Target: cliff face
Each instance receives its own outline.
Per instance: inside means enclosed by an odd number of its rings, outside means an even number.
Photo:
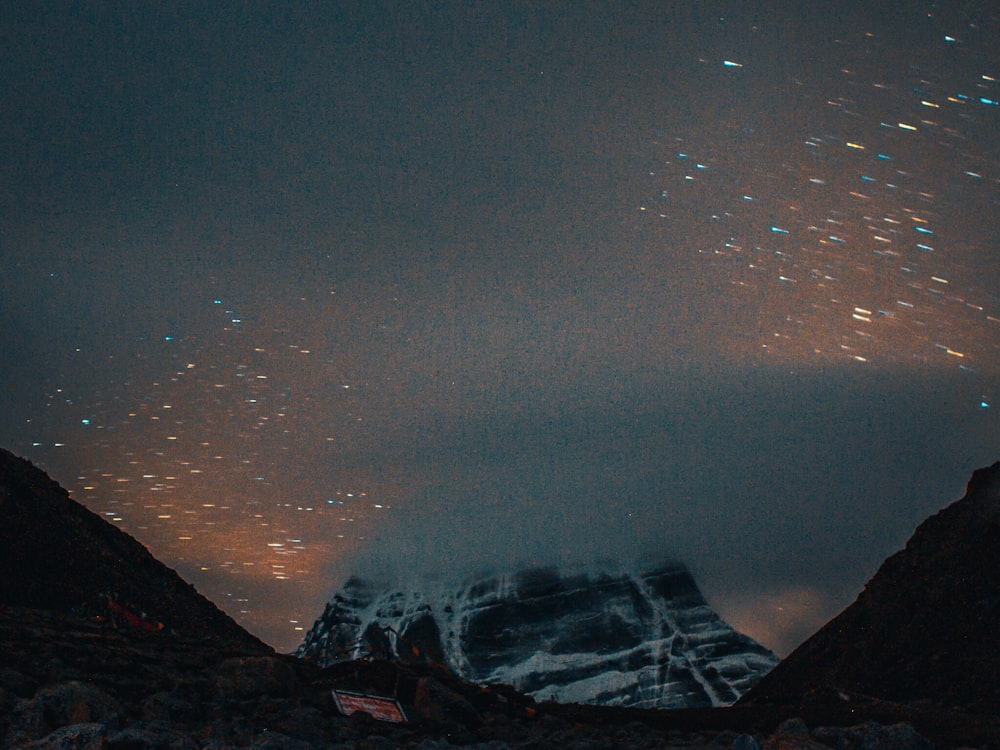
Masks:
[[[744,699],[748,704],[778,703],[798,699],[811,690],[846,691],[898,702],[922,702],[1000,713],[1000,462],[974,473],[963,498],[921,523],[903,550],[886,560],[853,604],[789,656]]]
[[[551,569],[530,569],[511,576],[484,577],[455,586],[416,586],[378,590],[362,579],[352,578],[332,600],[299,649],[298,655],[327,664],[369,653],[443,662],[462,676],[475,682],[510,684],[538,699],[640,707],[678,708],[729,705],[778,661],[771,652],[730,628],[709,608],[687,570],[679,565],[670,565],[645,573],[599,571],[564,573]]]

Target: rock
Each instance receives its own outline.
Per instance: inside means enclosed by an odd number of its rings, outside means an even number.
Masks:
[[[749,734],[739,734],[732,742],[732,750],[761,750],[760,744],[754,736]]]
[[[292,738],[278,732],[266,731],[259,735],[247,746],[247,750],[313,750],[314,745],[298,739]]]
[[[365,738],[363,746],[366,750],[397,750],[398,744],[388,737],[376,734],[372,734]]]
[[[99,688],[82,682],[68,682],[41,689],[31,700],[23,701],[16,707],[10,733],[22,739],[40,739],[56,729],[70,725],[99,722],[103,725],[114,724],[119,706],[118,702]]]
[[[103,724],[91,722],[65,726],[58,729],[43,738],[25,746],[25,750],[105,750],[104,738],[107,730]]]
[[[199,750],[199,744],[186,735],[167,727],[148,723],[133,725],[123,730],[111,733],[107,736],[104,750]]]
[[[2,717],[6,717],[10,715],[18,701],[17,696],[1,687],[0,688],[0,722],[4,721]],[[0,723],[0,732],[4,724]]]
[[[812,738],[805,722],[799,718],[791,718],[783,722],[771,737],[764,742],[763,750],[830,750],[825,745]]]
[[[272,725],[272,730],[303,740],[319,744],[329,739],[332,729],[331,724],[342,719],[339,715],[335,717],[328,717],[318,709],[314,707],[307,706],[305,707],[294,707],[285,712],[281,719]]]
[[[430,612],[425,612],[416,616],[405,628],[400,634],[400,645],[397,649],[400,657],[404,661],[414,663],[428,662],[438,664],[445,662],[445,655],[441,645],[441,637],[436,621]]]
[[[437,724],[447,724],[458,723],[468,727],[477,726],[482,723],[482,718],[473,706],[462,696],[446,687],[433,677],[423,677],[418,681],[414,699],[414,707],[419,717]]]
[[[174,693],[160,692],[147,697],[142,703],[141,708],[143,718],[148,721],[178,721],[196,715],[192,704],[178,697]]]
[[[428,738],[420,741],[413,746],[412,750],[445,750],[452,746],[444,739],[438,739]]]
[[[35,681],[16,670],[4,667],[0,669],[0,688],[20,698],[29,698],[34,695],[37,689],[37,685]]]
[[[813,733],[816,739],[837,750],[933,750],[933,743],[919,734],[911,724],[904,722],[886,726],[872,721],[861,725],[848,728],[817,728]]]
[[[216,690],[223,699],[240,700],[265,696],[272,698],[285,698],[293,696],[298,691],[298,682],[294,671],[289,664],[277,657],[261,656],[263,657],[239,657],[227,659],[214,669]]]

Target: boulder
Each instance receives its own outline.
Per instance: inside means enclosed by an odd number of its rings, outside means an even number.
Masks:
[[[94,722],[63,726],[39,740],[35,741],[25,746],[25,750],[105,750],[106,746],[104,739],[107,731],[105,725]]]
[[[471,703],[458,693],[451,690],[433,677],[422,677],[417,684],[414,700],[414,708],[420,718],[439,724],[452,724],[457,723],[467,727],[477,726],[482,723],[482,719]]]
[[[298,690],[298,680],[292,667],[280,658],[268,656],[236,657],[227,659],[214,669],[215,685],[219,698],[233,700],[242,700],[267,696],[271,698],[286,698],[295,695]]]
[[[829,750],[829,748],[812,737],[807,726],[801,718],[791,718],[781,723],[773,735],[766,740],[763,746],[764,750]]]
[[[846,728],[817,728],[813,734],[819,740],[837,750],[933,750],[934,744],[919,734],[911,724],[903,722],[891,725],[885,725],[874,722],[868,722],[858,726]]]
[[[145,723],[130,726],[120,731],[109,733],[103,750],[199,750],[200,745],[186,735],[168,727]]]
[[[98,687],[85,683],[72,681],[44,688],[38,691],[32,699],[19,703],[15,710],[10,733],[21,741],[41,739],[57,729],[71,725],[80,725],[98,722],[105,726],[116,724],[119,705],[117,701]]]

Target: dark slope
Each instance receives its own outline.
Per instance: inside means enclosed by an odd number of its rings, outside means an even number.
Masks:
[[[155,559],[140,543],[70,498],[64,489],[27,461],[0,448],[0,605],[41,609],[64,613],[101,610],[104,592],[115,592],[119,601],[148,614],[177,633],[192,637],[225,640],[229,646],[264,654],[272,650],[242,628],[173,571]]]
[[[844,691],[902,703],[920,703],[963,708],[987,715],[1000,714],[1000,462],[973,474],[964,497],[923,522],[903,550],[886,560],[853,604],[790,655],[743,698],[743,705],[788,704],[810,693]]]

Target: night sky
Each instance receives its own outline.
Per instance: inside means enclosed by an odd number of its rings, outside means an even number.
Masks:
[[[972,470],[1000,459],[1000,11],[990,2],[427,3],[235,2],[190,3],[42,2],[5,6],[0,31],[0,445],[34,461],[95,512],[132,534],[245,626],[281,650],[292,650],[347,573],[436,576],[538,563],[685,561],[722,617],[783,655],[842,608],[924,517],[959,497]]]

